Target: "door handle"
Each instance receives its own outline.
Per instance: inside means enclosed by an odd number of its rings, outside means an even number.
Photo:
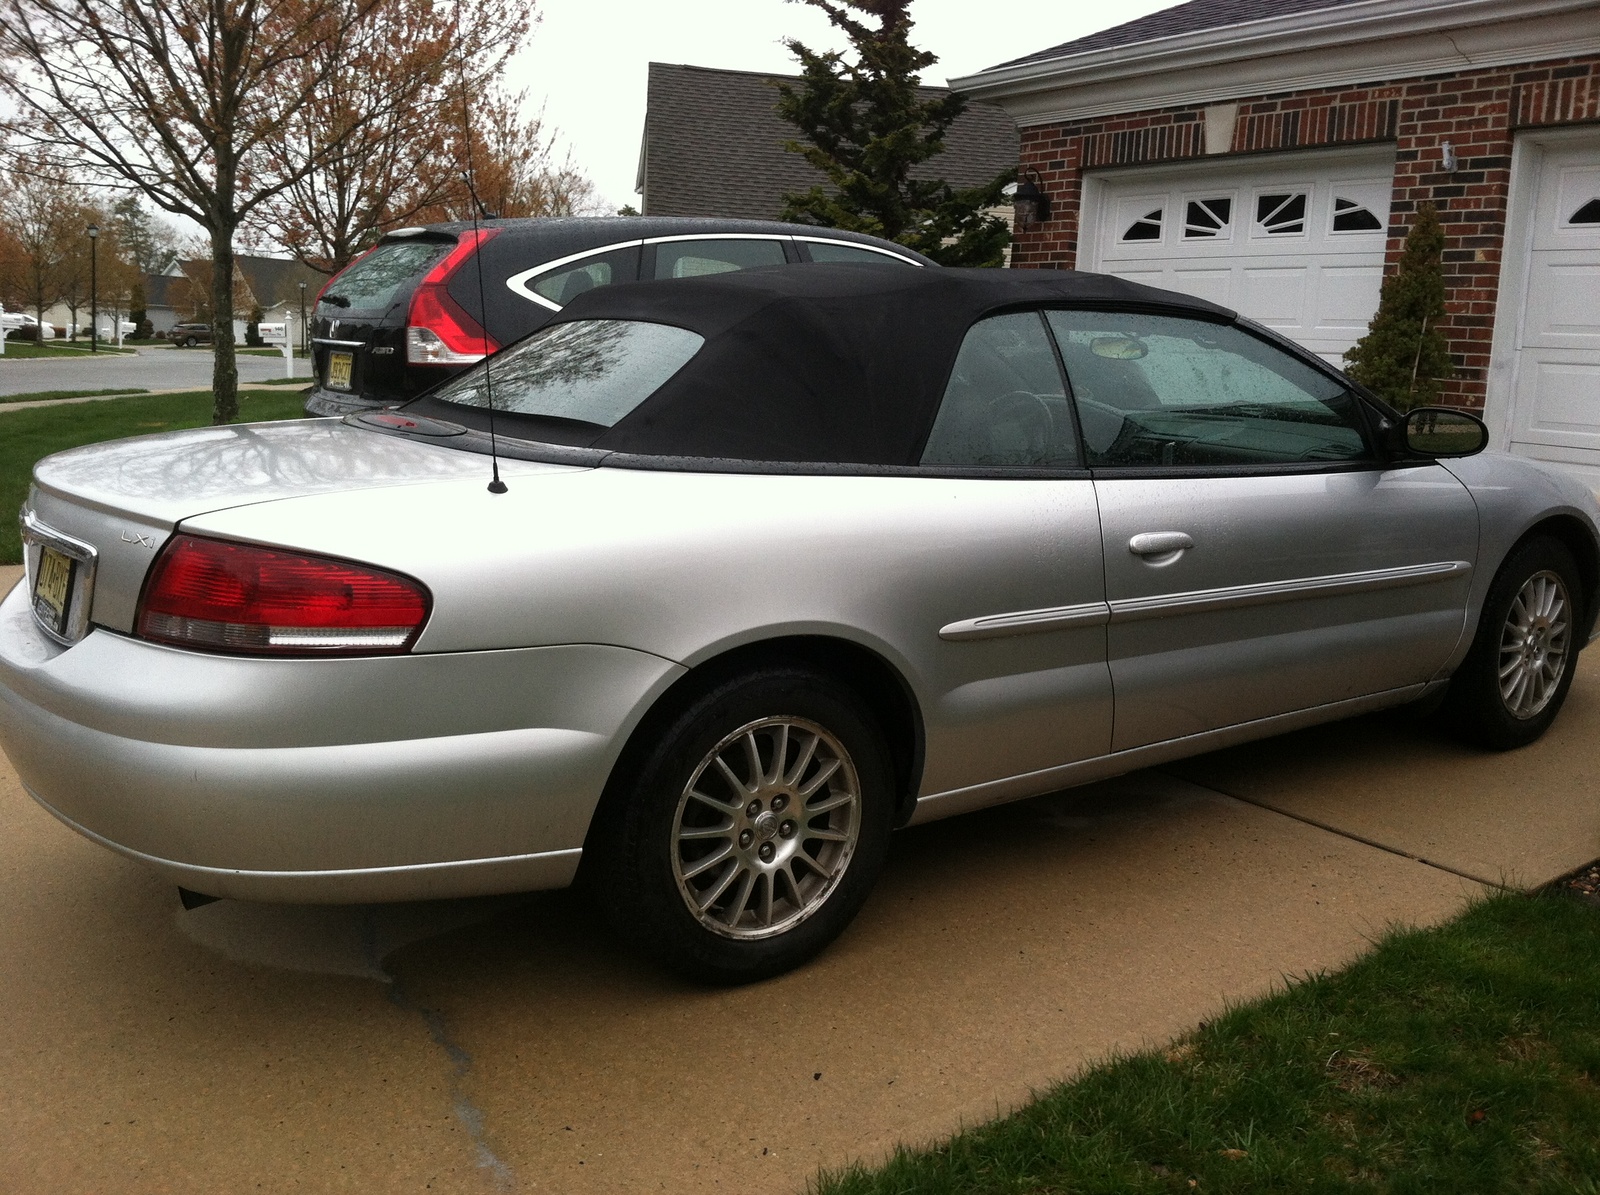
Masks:
[[[1150,558],[1167,557],[1175,559],[1179,553],[1194,547],[1194,540],[1187,533],[1175,531],[1139,533],[1129,540],[1128,547],[1131,553],[1155,562]]]

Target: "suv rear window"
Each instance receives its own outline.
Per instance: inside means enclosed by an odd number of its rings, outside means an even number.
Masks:
[[[403,241],[381,245],[351,264],[330,283],[319,306],[328,305],[329,296],[348,300],[348,308],[355,310],[387,309],[401,285],[417,280],[452,248],[450,244],[433,241]]]
[[[487,408],[486,371],[489,367],[495,411],[580,422],[610,428],[646,400],[692,358],[705,341],[698,333],[669,325],[629,320],[587,320],[552,325],[437,389],[431,397],[457,406]]]

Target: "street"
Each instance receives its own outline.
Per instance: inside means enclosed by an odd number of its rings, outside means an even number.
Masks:
[[[126,388],[165,390],[181,388],[210,389],[214,354],[207,348],[188,349],[140,346],[135,357],[120,354],[84,355],[83,359],[0,357],[0,396],[60,390],[88,390]],[[257,382],[285,377],[285,364],[281,355],[261,356],[241,352],[237,358],[240,382]],[[295,359],[296,376],[311,377],[311,361]]]

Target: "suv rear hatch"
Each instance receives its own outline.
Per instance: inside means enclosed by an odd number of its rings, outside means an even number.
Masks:
[[[448,283],[481,242],[495,233],[488,228],[476,234],[419,229],[390,235],[331,279],[318,297],[310,322],[315,387],[306,406],[313,413],[336,415],[376,404],[399,403],[483,357],[483,332],[477,321],[450,297]],[[431,366],[423,373],[406,367],[410,364]]]

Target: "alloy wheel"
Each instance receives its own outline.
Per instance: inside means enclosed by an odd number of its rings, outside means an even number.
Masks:
[[[841,741],[821,725],[796,717],[770,717],[746,724],[724,737],[701,761],[682,792],[673,821],[673,871],[683,900],[700,925],[722,936],[746,940],[768,938],[789,930],[817,911],[837,887],[855,852],[861,829],[861,789],[855,767]]]
[[[1501,633],[1498,666],[1498,685],[1502,703],[1513,717],[1525,720],[1536,716],[1547,706],[1559,688],[1570,648],[1570,601],[1563,580],[1554,571],[1542,570],[1527,579],[1512,603]]]

